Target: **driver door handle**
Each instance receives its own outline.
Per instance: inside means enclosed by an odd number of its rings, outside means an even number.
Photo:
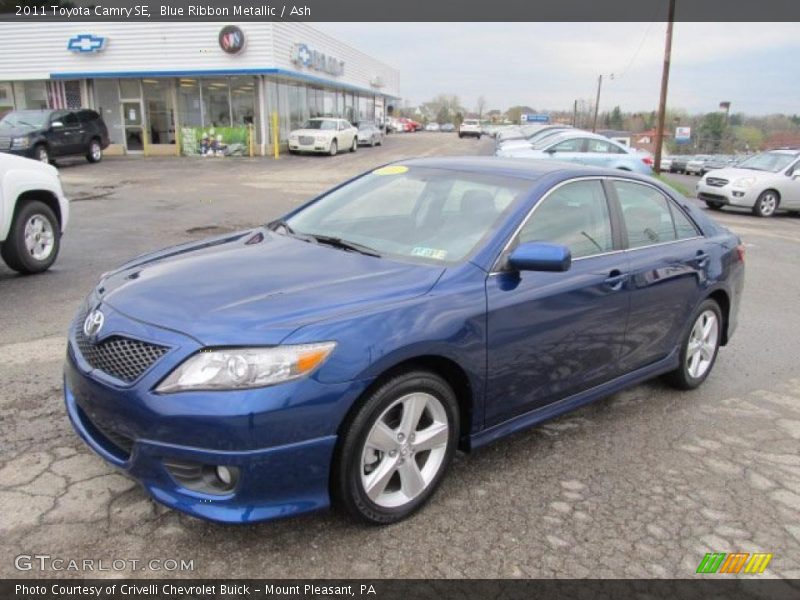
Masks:
[[[617,291],[621,290],[625,282],[628,278],[628,273],[624,273],[617,269],[613,269],[605,280],[605,284],[613,291]]]

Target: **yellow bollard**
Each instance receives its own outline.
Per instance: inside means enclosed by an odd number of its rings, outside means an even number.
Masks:
[[[272,131],[273,133],[272,138],[274,153],[274,159],[279,159],[279,147],[278,143],[279,135],[278,129],[279,125],[278,113],[275,110],[272,114]]]

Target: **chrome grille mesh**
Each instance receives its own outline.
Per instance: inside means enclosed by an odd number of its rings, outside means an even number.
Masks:
[[[314,143],[314,137],[308,136],[300,136],[299,139],[299,143],[303,145],[310,145]]]
[[[77,350],[90,366],[127,383],[133,382],[147,370],[170,349],[166,347],[121,336],[111,336],[96,344],[83,333],[83,322],[79,319],[76,325],[75,336],[77,344]]]

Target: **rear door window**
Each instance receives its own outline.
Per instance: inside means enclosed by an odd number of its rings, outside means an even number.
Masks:
[[[629,248],[636,248],[659,244],[697,236],[698,232],[693,223],[663,194],[651,186],[632,182],[614,181],[613,184],[618,197],[627,234]]]

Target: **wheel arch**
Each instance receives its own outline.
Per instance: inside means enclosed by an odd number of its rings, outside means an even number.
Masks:
[[[777,206],[780,206],[781,199],[782,199],[780,191],[774,187],[768,187],[763,190],[757,195],[756,204],[760,198],[767,192],[773,192],[777,197]]]
[[[719,306],[722,317],[722,337],[720,343],[721,346],[727,345],[729,328],[731,303],[729,293],[720,287],[706,296],[705,299],[710,299],[715,301]]]
[[[441,377],[452,389],[456,397],[459,409],[459,428],[460,434],[459,449],[467,451],[475,405],[475,393],[467,371],[453,359],[438,354],[426,354],[406,358],[382,370],[348,410],[337,431],[339,435],[352,419],[366,398],[391,377],[413,370],[423,370],[431,372]]]

